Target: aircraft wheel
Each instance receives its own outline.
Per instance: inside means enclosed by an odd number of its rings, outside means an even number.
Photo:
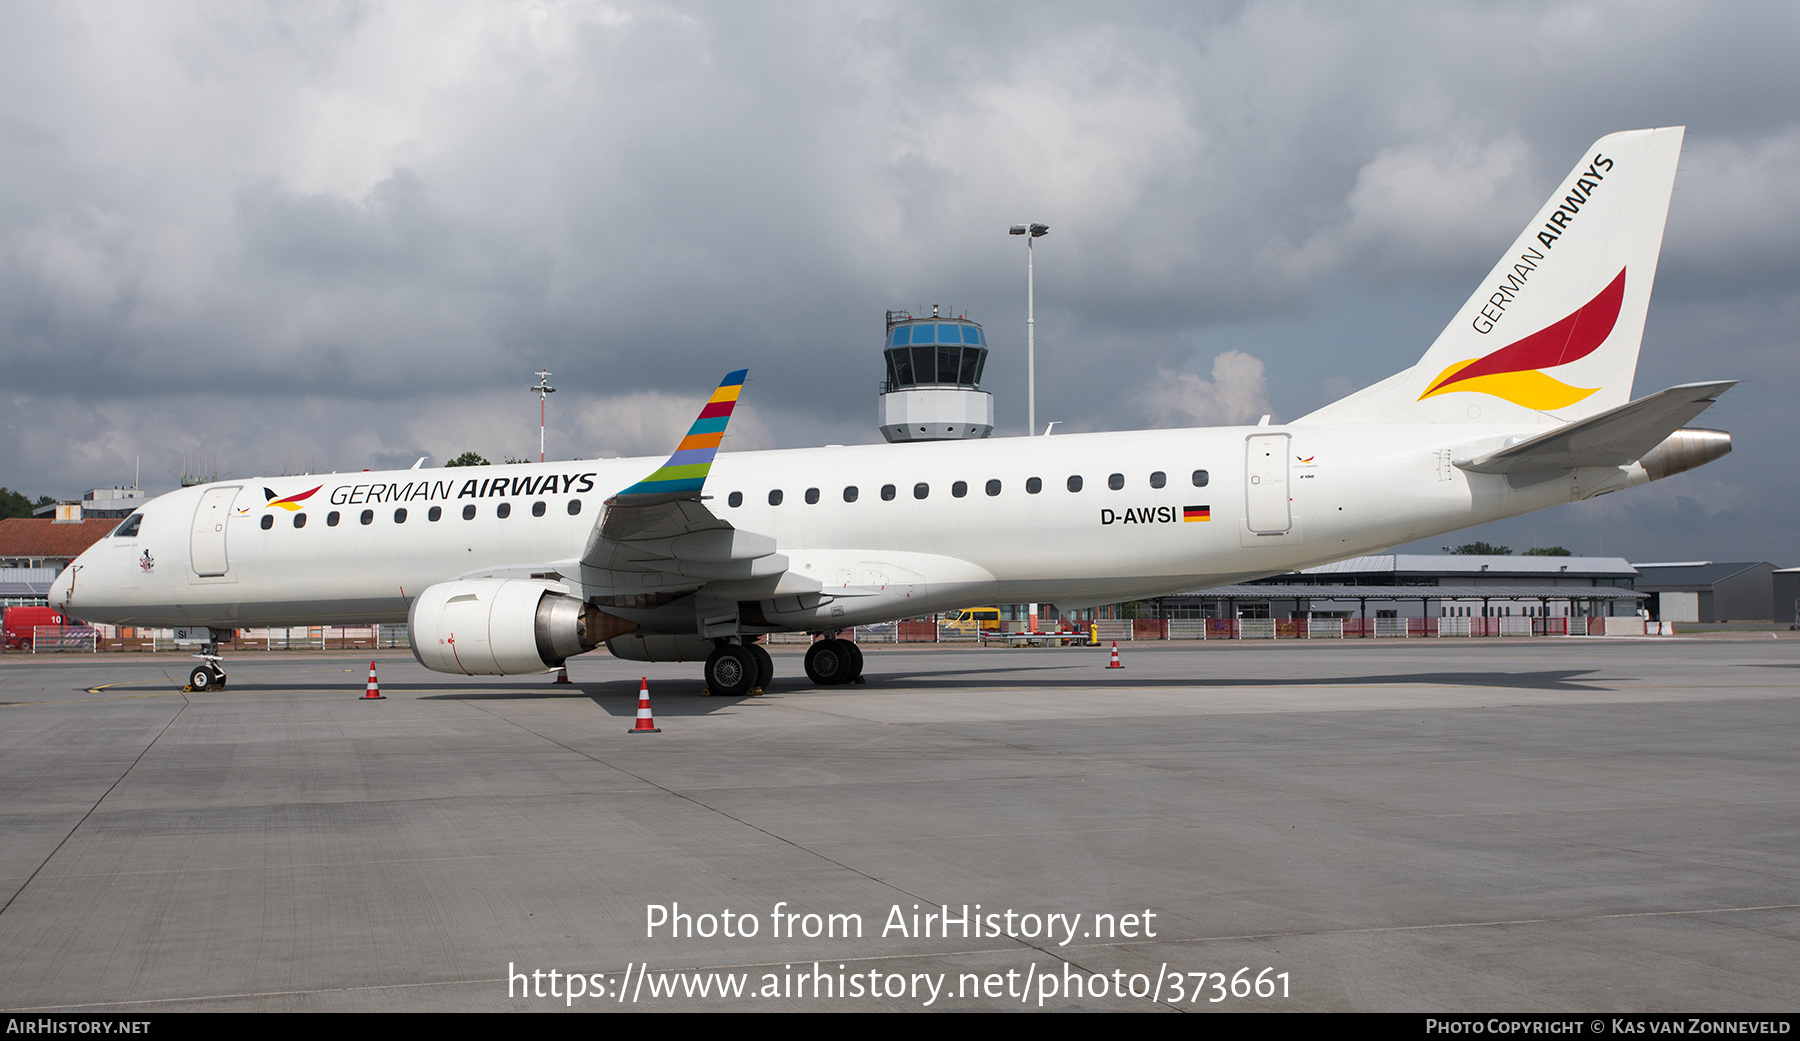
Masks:
[[[851,664],[850,672],[845,682],[855,682],[860,681],[863,673],[863,654],[859,647],[854,641],[840,640],[839,642],[848,652]]]
[[[817,685],[824,686],[841,684],[850,681],[853,675],[852,666],[853,659],[840,640],[830,639],[815,642],[809,647],[804,660],[805,669],[810,680]]]
[[[708,658],[704,667],[706,685],[714,696],[736,697],[745,695],[754,684],[759,672],[758,665],[752,653],[741,645],[729,644],[718,647]]]
[[[213,672],[209,668],[199,667],[194,669],[190,677],[190,685],[194,691],[199,692],[205,691],[216,685],[218,681]]]
[[[755,660],[757,667],[754,688],[766,691],[772,682],[774,671],[772,657],[767,650],[760,645],[750,645],[748,649]]]

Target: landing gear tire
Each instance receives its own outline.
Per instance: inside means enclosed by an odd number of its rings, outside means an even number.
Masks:
[[[190,685],[193,691],[200,692],[223,686],[225,676],[216,673],[209,667],[202,666],[194,669],[190,677]]]
[[[851,669],[849,677],[845,682],[855,683],[863,681],[863,653],[855,642],[847,640],[838,640],[848,650],[851,661]]]
[[[757,665],[756,676],[753,689],[758,692],[766,692],[772,681],[774,670],[772,656],[760,645],[751,645],[749,649]]]
[[[815,685],[824,686],[843,684],[852,680],[856,674],[855,667],[857,656],[853,646],[839,639],[828,639],[813,643],[806,653],[804,661],[805,670],[809,678]]]
[[[738,644],[728,644],[718,647],[708,658],[704,667],[706,687],[713,696],[738,697],[747,694],[758,678],[760,670],[757,661],[750,650]]]

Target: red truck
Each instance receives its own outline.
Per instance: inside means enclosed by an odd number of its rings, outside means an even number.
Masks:
[[[56,609],[46,606],[13,606],[4,608],[3,624],[5,648],[10,650],[27,648],[32,645],[35,626],[59,626],[77,624],[68,621]]]

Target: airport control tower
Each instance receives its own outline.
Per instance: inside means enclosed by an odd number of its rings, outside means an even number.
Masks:
[[[978,389],[988,352],[982,327],[964,318],[940,317],[934,304],[931,317],[914,317],[908,312],[888,311],[885,344],[886,375],[879,400],[878,413],[881,430],[888,442],[926,441],[986,438],[992,433],[994,418],[992,394]]]

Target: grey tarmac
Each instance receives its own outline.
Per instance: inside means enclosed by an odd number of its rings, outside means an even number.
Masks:
[[[765,697],[702,698],[695,665],[640,665],[594,654],[571,662],[571,677],[445,678],[389,651],[376,658],[384,701],[361,702],[369,658],[327,652],[231,655],[226,690],[184,695],[185,657],[102,655],[0,657],[0,1007],[16,1011],[1151,1009],[1615,1012],[1792,1010],[1800,913],[1800,639],[1509,639],[1120,645],[1125,669],[1106,670],[1106,649],[867,648],[867,685],[809,688],[795,648],[775,647],[777,679]],[[1002,935],[882,935],[896,907],[909,924],[918,911],[1017,915]],[[651,906],[676,906],[714,936],[646,935]],[[809,914],[861,915],[862,937],[799,936]],[[1080,915],[1081,936],[1024,935],[1028,915]],[[629,735],[646,673],[659,735]],[[1096,914],[1135,915],[1136,936],[1095,937]],[[724,910],[755,921],[755,936],[718,934]],[[1288,994],[1235,994],[1266,969]],[[687,994],[737,975],[745,995]],[[930,1006],[913,992],[920,977],[944,987]]]

